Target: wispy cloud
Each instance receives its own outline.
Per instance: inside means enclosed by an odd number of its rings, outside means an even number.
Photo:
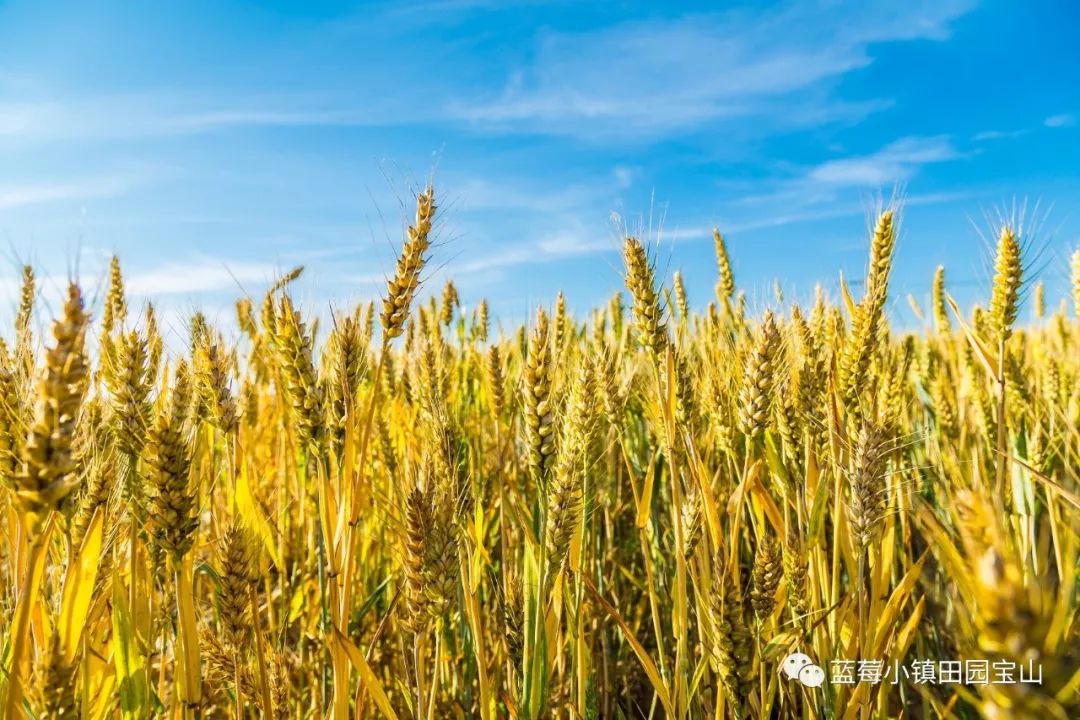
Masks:
[[[861,216],[867,211],[857,203],[843,202],[794,212],[774,211],[759,211],[751,217],[730,217],[710,225],[692,226],[684,228],[666,229],[659,233],[659,242],[664,243],[678,243],[711,239],[713,226],[717,227],[724,235],[745,233],[838,218]],[[954,202],[968,198],[970,193],[930,193],[922,195],[904,196],[902,200],[902,207],[910,207]]]
[[[151,180],[154,174],[146,170],[128,170],[90,177],[75,181],[30,183],[8,186],[0,186],[0,211],[67,200],[84,200],[118,196],[137,186],[141,185]]]
[[[82,184],[33,185],[0,189],[0,210],[20,207],[76,198],[88,198],[114,194],[115,186],[108,183],[91,182]]]
[[[378,116],[364,110],[321,108],[295,110],[254,107],[226,107],[222,109],[181,113],[163,119],[162,131],[179,133],[211,131],[236,127],[279,126],[358,126],[378,124]]]
[[[640,172],[638,168],[632,166],[622,165],[617,165],[612,172],[616,185],[620,189],[628,189],[634,182],[635,178]]]
[[[911,2],[898,11],[892,3],[864,3],[839,12],[835,4],[823,2],[788,6],[780,10],[687,16],[673,20],[636,21],[580,33],[543,32],[539,37],[533,63],[514,72],[499,97],[469,98],[451,105],[450,111],[465,120],[491,127],[551,133],[591,136],[657,135],[711,121],[749,117],[767,119],[769,125],[815,123],[839,117],[856,117],[880,108],[887,99],[840,100],[830,86],[837,78],[873,63],[869,48],[878,42],[947,38],[949,23],[973,4],[964,0],[946,2]]]
[[[453,261],[450,267],[455,278],[479,274],[488,275],[494,271],[500,271],[515,267],[551,263],[616,250],[618,246],[611,237],[587,227],[583,223],[570,221],[560,229],[547,233],[541,233],[535,239],[522,241],[473,254],[465,261]]]
[[[1046,118],[1043,124],[1049,128],[1055,128],[1070,127],[1076,124],[1076,118],[1071,114],[1057,114]]]
[[[538,213],[565,213],[592,206],[602,199],[605,187],[602,183],[571,183],[560,186],[550,186],[536,180],[519,177],[490,180],[474,177],[457,179],[449,178],[453,202],[457,208],[465,212],[482,211],[524,211]],[[612,188],[616,183],[616,179],[611,182]]]
[[[813,168],[806,176],[811,183],[821,183],[838,187],[878,187],[908,180],[917,169],[924,165],[952,160],[962,156],[946,136],[930,137],[906,137],[889,144],[875,152],[864,156],[850,157],[825,162]]]
[[[1012,139],[1024,136],[1028,132],[1025,128],[1011,131],[991,130],[981,131],[972,136],[972,141],[977,142],[982,142]]]
[[[21,100],[0,102],[0,140],[32,141],[45,140],[95,140],[149,138],[168,136],[205,134],[238,128],[367,126],[386,122],[391,113],[381,111],[374,106],[362,108],[342,107],[305,97],[253,98],[222,98],[168,97],[155,93]],[[393,123],[402,124],[400,117]]]
[[[197,257],[190,260],[170,262],[142,270],[137,269],[127,275],[125,282],[129,293],[135,296],[152,297],[178,295],[195,295],[207,293],[230,291],[239,294],[239,289],[246,284],[267,284],[280,273],[280,268],[270,263],[243,261],[230,261],[208,257]]]
[[[968,154],[958,150],[948,136],[900,138],[870,153],[827,160],[763,183],[769,190],[740,197],[733,201],[734,205],[745,209],[753,208],[756,213],[768,213],[771,209],[783,216],[789,215],[793,208],[798,210],[797,216],[801,215],[804,209],[832,204],[843,196],[851,209],[851,201],[856,199],[852,192],[888,192],[891,187],[901,186],[914,178],[923,166],[964,158]]]
[[[132,301],[152,300],[159,309],[166,307],[179,309],[184,299],[198,300],[201,306],[217,294],[232,299],[240,296],[242,291],[255,291],[265,287],[282,272],[280,267],[267,263],[228,259],[197,254],[188,258],[141,266],[124,265],[125,290]],[[107,281],[109,260],[113,251],[91,247],[81,247],[78,259],[47,257],[43,265],[35,264],[46,316],[62,306],[64,290],[71,279],[78,280],[88,303],[98,301]],[[17,276],[11,273],[0,275],[0,302],[10,302],[19,296],[21,284]],[[69,264],[66,270],[56,267],[60,261]]]
[[[1019,138],[1029,134],[1032,128],[1023,128],[1009,131],[997,130],[988,130],[977,133],[970,138],[975,142],[994,141]],[[1068,113],[1050,115],[1043,120],[1040,126],[1053,129],[1070,127],[1076,124],[1076,116]]]
[[[829,160],[799,170],[796,175],[774,180],[770,192],[741,199],[734,204],[741,212],[726,215],[721,225],[725,232],[744,232],[860,214],[866,210],[848,191],[882,191],[912,179],[922,166],[966,157],[947,136],[903,137],[870,153]],[[473,205],[489,210],[496,208],[527,213],[545,219],[545,227],[530,229],[515,243],[469,253],[468,261],[452,260],[453,275],[485,274],[506,268],[547,263],[618,250],[613,233],[636,232],[618,220],[607,225],[588,210],[603,206],[602,194],[595,186],[569,187],[559,190],[537,191],[509,181],[496,184],[471,180],[460,188],[461,207]],[[711,236],[711,226],[660,227],[651,232],[663,244],[703,240]],[[903,198],[905,205],[927,204],[959,200],[962,196],[953,192]],[[620,166],[613,175],[618,186],[620,171],[633,172]]]
[[[461,14],[480,11],[486,12],[497,11],[511,11],[529,6],[555,4],[555,0],[419,0],[411,3],[390,3],[385,10],[388,16],[398,18],[404,17],[415,23],[432,23],[459,22]],[[348,21],[346,27],[361,21]],[[364,21],[370,16],[365,12]]]

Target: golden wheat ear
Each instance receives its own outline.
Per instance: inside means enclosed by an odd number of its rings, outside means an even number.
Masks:
[[[54,343],[47,352],[43,371],[39,380],[35,410],[23,450],[22,467],[14,477],[15,499],[33,535],[38,533],[49,512],[58,508],[63,500],[77,488],[78,480],[73,452],[76,424],[89,381],[89,368],[85,348],[85,338],[88,322],[79,287],[72,282],[69,286],[63,317],[54,323],[52,332]]]
[[[869,421],[865,421],[860,427],[852,454],[847,511],[852,542],[857,548],[867,548],[874,539],[883,519],[887,500],[886,465],[891,445],[884,432]]]
[[[760,621],[764,622],[771,616],[776,606],[776,593],[783,575],[782,558],[782,548],[775,538],[770,535],[765,535],[760,539],[755,555],[752,574],[751,595],[751,603],[755,613]]]
[[[238,525],[230,525],[221,538],[218,547],[218,609],[223,641],[228,649],[246,648],[250,627],[248,620],[249,605],[248,600],[248,589],[250,584],[258,581],[257,568],[255,562],[255,548],[249,531]]]
[[[408,493],[405,500],[405,514],[403,530],[403,542],[402,563],[405,579],[406,606],[405,625],[415,634],[423,632],[429,619],[427,595],[428,553],[427,549],[432,522],[431,500],[425,488],[416,483]]]
[[[406,229],[406,240],[398,259],[394,276],[388,282],[386,294],[383,299],[380,319],[385,339],[390,339],[400,336],[409,313],[412,300],[420,281],[420,277],[427,260],[426,254],[430,246],[430,235],[436,208],[433,189],[429,186],[417,196],[417,205],[415,222]]]
[[[736,287],[732,267],[725,240],[718,229],[713,228],[713,234],[719,277],[716,289],[717,295],[722,304],[730,304],[735,295]]]
[[[322,386],[318,381],[314,358],[314,334],[301,319],[299,311],[295,309],[288,294],[284,294],[280,299],[276,315],[274,346],[277,350],[278,365],[284,382],[285,395],[292,408],[291,416],[299,439],[305,447],[318,450],[326,428],[326,412]],[[232,420],[235,425],[235,408]]]
[[[238,423],[239,413],[235,397],[232,392],[228,357],[221,344],[207,340],[199,342],[194,355],[194,369],[197,385],[197,391],[193,396],[195,402],[196,419],[201,422],[206,420],[224,434],[228,435],[235,431]]]
[[[190,484],[191,447],[186,430],[186,422],[191,396],[191,387],[188,366],[181,361],[176,368],[168,401],[159,404],[158,413],[148,433],[145,457],[152,494],[150,513],[154,528],[154,538],[161,548],[175,558],[180,558],[190,550],[194,541],[194,533],[198,526],[196,493]]]
[[[582,508],[582,495],[583,473],[589,459],[589,448],[597,418],[596,389],[592,363],[584,361],[580,364],[570,395],[547,501],[546,523],[545,532],[550,561],[557,568],[561,568],[567,559],[570,543],[579,521]]]
[[[35,717],[41,720],[75,720],[80,717],[76,679],[77,666],[65,658],[59,642],[59,634],[53,633],[47,647],[40,651],[34,669],[30,698]]]
[[[552,362],[549,335],[549,319],[544,309],[538,308],[535,325],[529,339],[522,380],[522,401],[529,465],[536,480],[542,484],[546,482],[554,454],[556,441],[552,392]]]
[[[104,334],[111,334],[119,324],[122,328],[127,316],[127,306],[124,283],[119,256],[113,255],[110,260],[109,273],[109,281],[102,319],[102,330]]]
[[[797,528],[793,524],[788,531],[783,550],[783,573],[787,588],[787,601],[796,619],[801,619],[807,612],[809,605],[809,598],[807,597],[808,559],[805,545]]]
[[[8,634],[10,646],[5,712],[7,717],[20,716],[23,696],[22,676],[25,655],[30,638],[32,608],[38,603],[49,531],[52,526],[47,520],[78,487],[80,480],[74,450],[77,423],[89,382],[90,372],[85,349],[85,340],[89,319],[84,309],[81,290],[75,282],[69,284],[62,317],[54,322],[52,330],[53,342],[47,351],[39,379],[32,417],[23,447],[20,467],[11,479],[14,506],[28,534],[26,570],[17,595],[17,603]]]
[[[945,267],[939,265],[935,272],[932,285],[932,302],[934,326],[936,332],[940,334],[947,334],[951,332],[951,324],[946,307],[945,274]]]
[[[773,386],[777,368],[780,338],[773,313],[767,310],[763,319],[757,342],[747,359],[742,386],[739,397],[739,417],[741,430],[747,437],[752,439],[761,435],[766,427],[773,398]]]
[[[990,325],[997,340],[1005,341],[1010,335],[1018,313],[1020,291],[1023,281],[1022,252],[1020,242],[1012,228],[1007,225],[1002,227],[999,237],[994,265],[995,269],[989,315]]]
[[[638,239],[628,236],[624,241],[623,251],[626,270],[625,282],[632,295],[634,303],[634,316],[640,343],[657,358],[661,357],[669,342],[666,325],[664,321],[664,311],[655,278],[655,271],[647,256],[645,249]]]

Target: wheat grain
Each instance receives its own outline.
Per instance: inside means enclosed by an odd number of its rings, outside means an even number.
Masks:
[[[389,280],[380,318],[384,334],[387,339],[398,337],[402,333],[412,300],[420,281],[420,275],[426,262],[426,254],[430,245],[430,234],[436,209],[433,190],[430,186],[417,196],[417,206],[415,223],[407,228],[407,239],[398,260],[394,277]]]
[[[46,355],[45,367],[38,386],[38,399],[23,451],[23,464],[14,479],[16,501],[25,517],[32,532],[39,530],[46,514],[53,509],[76,488],[78,482],[72,450],[78,413],[89,382],[89,370],[85,353],[85,336],[88,318],[84,311],[80,289],[76,284],[70,283],[62,318],[54,323],[52,332],[54,343]]]
[[[995,270],[989,314],[990,323],[995,335],[995,339],[1006,340],[1011,334],[1013,325],[1017,316],[1019,304],[1019,295],[1023,277],[1020,242],[1011,227],[1005,225],[1000,232],[994,266]]]
[[[760,332],[755,346],[747,359],[739,399],[739,420],[742,431],[747,437],[756,438],[765,430],[773,397],[773,384],[776,376],[780,338],[772,311],[767,311],[762,321]]]
[[[633,298],[635,323],[640,343],[658,357],[662,354],[668,343],[667,327],[664,321],[664,312],[656,285],[654,269],[650,263],[643,246],[636,238],[628,237],[624,240],[624,259],[626,267],[626,284]]]

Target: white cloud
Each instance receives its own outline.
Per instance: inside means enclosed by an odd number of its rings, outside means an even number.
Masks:
[[[994,141],[1008,139],[1014,139],[1025,135],[1031,130],[1026,128],[1008,131],[994,130],[988,130],[977,133],[970,138],[976,142]],[[1058,114],[1047,117],[1043,120],[1042,125],[1048,128],[1057,128],[1070,127],[1076,124],[1076,118],[1073,114]]]
[[[968,1],[907,3],[900,10],[892,3],[875,2],[846,6],[825,2],[790,5],[779,10],[686,16],[675,20],[630,22],[583,33],[544,32],[539,39],[533,64],[512,73],[501,96],[458,101],[449,110],[463,119],[489,126],[563,134],[604,136],[661,134],[714,120],[755,117],[774,125],[814,123],[839,115],[858,116],[882,106],[879,100],[841,104],[833,95],[831,83],[843,75],[873,63],[869,48],[879,42],[947,38],[949,22],[971,7]]]
[[[535,263],[539,258],[535,245],[529,244],[515,244],[494,252],[486,253],[460,265],[456,264],[449,268],[455,276],[465,276],[519,265]]]
[[[24,184],[0,188],[0,210],[4,210],[59,201],[113,197],[124,193],[132,188],[151,180],[154,174],[144,169],[140,170],[121,171],[95,177],[91,177],[76,181],[62,182],[45,182]]]
[[[93,183],[83,185],[77,184],[33,185],[0,189],[0,210],[52,202],[60,200],[95,197],[112,194],[111,188]]]
[[[200,257],[188,261],[167,263],[144,270],[136,270],[125,275],[125,282],[129,293],[134,296],[154,297],[158,296],[198,294],[228,291],[240,295],[240,286],[247,284],[267,285],[280,274],[280,268],[268,263],[237,261],[229,261],[207,257]]]
[[[613,169],[612,174],[616,184],[619,189],[627,189],[633,184],[635,177],[640,173],[638,169],[630,166],[618,165]]]
[[[610,237],[590,231],[579,223],[569,222],[565,228],[541,235],[534,241],[516,243],[477,252],[470,252],[470,259],[463,262],[454,261],[447,265],[447,270],[456,278],[476,274],[487,275],[491,272],[512,267],[540,264],[616,250],[618,246]]]
[[[510,11],[523,6],[553,4],[554,0],[421,0],[408,3],[392,3],[385,10],[390,18],[407,18],[410,22],[419,24],[448,22],[460,22],[460,14],[476,11]],[[361,20],[346,23],[352,25],[357,23],[370,24],[370,15],[366,12]]]
[[[245,292],[259,292],[281,275],[282,267],[270,263],[242,261],[195,254],[188,258],[146,266],[134,266],[124,263],[123,272],[126,292],[131,301],[152,300],[159,305],[159,300],[167,298],[178,300],[188,296],[205,300],[208,295],[219,294],[234,298],[239,297]],[[81,247],[77,261],[65,260],[70,266],[62,271],[57,265],[59,257],[44,258],[45,265],[35,264],[38,286],[42,291],[45,308],[58,308],[70,278],[78,281],[88,302],[99,295],[107,282],[108,267],[113,251],[91,247]],[[0,300],[18,298],[21,287],[18,275],[9,272],[0,275]]]
[[[736,198],[730,203],[734,213],[726,218],[726,228],[757,229],[864,212],[869,202],[888,202],[888,196],[912,181],[924,166],[961,159],[971,155],[957,149],[948,136],[902,138],[869,153],[828,160],[812,166],[789,169],[786,174],[760,183],[764,191]],[[958,199],[958,195],[924,195],[917,199],[900,194],[899,200],[905,205]]]
[[[712,227],[691,227],[689,228],[676,228],[674,229],[664,228],[657,232],[658,238],[660,242],[677,242],[699,240],[712,237]]]
[[[487,222],[474,227],[465,222],[464,237],[480,240],[447,261],[445,271],[457,278],[476,274],[490,280],[491,273],[514,267],[542,264],[609,252],[617,254],[620,247],[616,236],[624,232],[653,236],[663,245],[703,240],[711,237],[711,226],[664,227],[662,220],[657,228],[630,228],[618,217],[606,225],[594,212],[605,203],[597,188],[574,187],[545,191],[507,179],[499,183],[471,180],[458,185],[459,207],[522,213],[529,219],[520,226],[529,230],[509,245],[487,242],[492,230]],[[923,165],[964,157],[946,136],[901,138],[869,154],[826,161],[800,170],[796,176],[774,181],[771,192],[738,203],[752,212],[727,217],[720,225],[726,232],[741,232],[864,213],[864,206],[847,198],[840,200],[840,190],[876,190],[911,179]],[[956,195],[905,197],[904,204],[911,205],[958,199]],[[631,175],[637,170],[617,166],[613,173],[617,185],[621,169]]]
[[[335,126],[364,125],[374,123],[374,118],[366,113],[354,110],[330,109],[292,110],[267,108],[243,108],[227,107],[223,109],[190,112],[164,118],[161,127],[163,131],[180,133],[210,131],[235,127],[266,126]]]
[[[522,211],[536,213],[563,213],[586,207],[593,203],[601,200],[601,187],[579,183],[559,184],[552,187],[534,179],[518,178],[503,178],[499,180],[490,180],[479,178],[464,178],[456,180],[452,178],[448,180],[453,206],[463,211]]]
[[[1023,129],[1008,131],[990,130],[979,132],[972,136],[972,140],[976,142],[981,142],[1012,139],[1025,135],[1028,131]]]
[[[838,218],[866,215],[866,207],[857,203],[843,202],[838,204],[824,205],[820,208],[788,213],[783,212],[764,215],[757,218],[722,226],[725,232],[742,232]],[[970,194],[957,192],[958,193],[930,193],[923,195],[911,196],[905,195],[899,199],[901,208],[948,203],[970,198]]]
[[[938,163],[962,157],[946,136],[931,137],[909,137],[900,139],[869,155],[828,161],[814,167],[806,177],[811,182],[843,187],[878,187],[908,180],[920,166],[932,163]]]
[[[57,99],[36,99],[0,102],[0,138],[19,141],[44,140],[128,139],[135,138],[201,134],[243,127],[358,126],[377,124],[388,116],[373,107],[362,109],[324,105],[307,98],[245,98],[209,99],[144,93],[140,94],[117,94]]]
[[[570,257],[614,249],[618,247],[611,242],[610,238],[602,238],[590,237],[579,232],[566,231],[542,238],[536,245],[543,259],[556,259]]]
[[[1049,128],[1055,128],[1070,127],[1076,124],[1076,118],[1070,114],[1058,114],[1046,118],[1044,121],[1044,125]]]
[[[125,263],[123,269],[126,292],[133,307],[141,307],[141,300],[155,300],[168,297],[196,296],[219,292],[236,298],[242,295],[237,283],[259,283],[261,287],[268,285],[280,272],[280,268],[267,264],[217,259],[207,256],[198,256],[188,259],[169,262],[139,268]],[[89,304],[98,301],[108,281],[108,267],[113,251],[85,246],[80,248],[77,257],[48,256],[29,260],[34,267],[38,286],[42,296],[41,310],[44,317],[59,311],[70,279],[77,281],[83,290],[84,300]],[[0,276],[0,301],[17,299],[21,290],[21,279],[10,269]]]

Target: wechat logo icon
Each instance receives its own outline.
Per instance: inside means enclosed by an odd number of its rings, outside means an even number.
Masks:
[[[782,664],[782,671],[789,680],[796,680],[806,687],[813,688],[820,687],[825,681],[825,672],[821,667],[813,663],[810,657],[802,653],[792,653],[785,658]]]

